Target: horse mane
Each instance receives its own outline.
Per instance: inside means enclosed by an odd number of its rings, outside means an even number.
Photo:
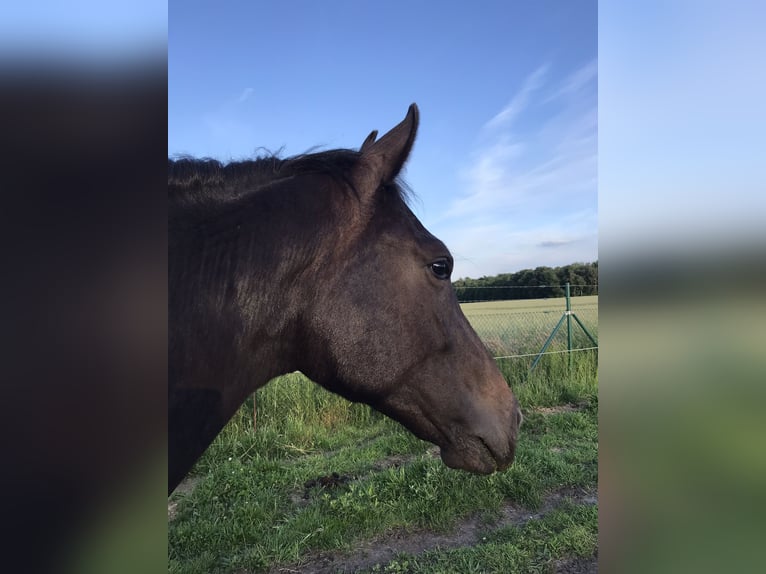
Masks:
[[[187,156],[181,156],[175,159],[168,158],[168,198],[172,209],[203,208],[222,204],[280,180],[295,176],[314,174],[323,174],[331,177],[338,183],[337,187],[358,197],[358,193],[351,180],[349,174],[361,155],[358,151],[346,149],[335,149],[319,152],[302,154],[282,159],[276,154],[263,155],[252,159],[225,163],[209,158],[199,159]],[[409,187],[402,181],[398,179],[385,186],[406,202],[410,192]]]
[[[345,175],[359,158],[359,152],[346,149],[337,149],[322,152],[302,154],[283,159],[276,154],[260,156],[254,159],[225,163],[209,158],[198,159],[186,156],[175,159],[168,159],[168,188],[180,191],[207,190],[244,184],[261,186],[286,177],[311,173],[324,173],[338,177]]]

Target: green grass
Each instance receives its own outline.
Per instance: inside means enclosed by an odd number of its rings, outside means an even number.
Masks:
[[[585,351],[572,354],[570,366],[570,357],[566,354],[544,356],[533,371],[528,368],[532,360],[508,359],[498,359],[498,366],[505,377],[509,381],[522,407],[539,406],[550,406],[583,402],[598,404],[598,390],[596,382],[598,359],[597,351]]]
[[[445,468],[430,444],[414,438],[398,424],[362,405],[353,405],[307,381],[301,374],[291,374],[274,381],[257,392],[258,428],[253,431],[252,398],[247,401],[191,472],[197,483],[190,493],[176,492],[170,500],[177,503],[176,515],[168,527],[170,573],[263,572],[278,565],[297,565],[319,551],[342,553],[363,542],[393,532],[429,531],[448,532],[460,519],[479,513],[489,524],[508,502],[535,511],[549,492],[566,487],[597,488],[597,398],[596,357],[586,352],[575,355],[571,368],[566,357],[547,356],[531,374],[519,361],[500,361],[500,367],[510,380],[526,414],[514,465],[506,472],[485,477]],[[396,559],[378,571],[447,572],[491,571],[497,564],[522,566],[520,571],[541,571],[552,561],[595,551],[595,510],[576,506],[528,523],[521,528],[490,532],[486,544],[442,554],[430,553],[408,559],[408,569],[398,570]],[[543,415],[533,407],[582,402],[586,406],[579,411]],[[549,533],[557,519],[572,525],[557,529],[556,539]],[[338,480],[325,485],[315,480],[337,473]]]
[[[489,533],[475,546],[442,551],[428,551],[418,556],[413,556],[403,553],[385,565],[379,565],[365,571],[371,573],[401,573],[420,574],[505,572],[512,573],[540,573],[553,571],[555,561],[571,558],[591,558],[597,549],[598,512],[596,507],[568,503],[538,519],[530,520],[521,527],[513,526],[499,529]]]
[[[498,359],[498,365],[518,397],[525,415],[514,465],[504,473],[483,477],[445,468],[432,445],[415,438],[399,425],[364,405],[352,404],[318,387],[298,373],[280,377],[249,398],[192,470],[194,489],[174,492],[175,516],[168,524],[169,572],[177,573],[265,572],[282,565],[296,570],[318,552],[333,552],[339,560],[358,545],[397,533],[436,532],[447,533],[466,517],[477,516],[487,524],[487,535],[475,546],[397,556],[370,572],[548,572],[556,561],[593,556],[596,549],[597,507],[569,502],[520,526],[492,527],[506,505],[537,511],[550,493],[567,488],[596,489],[598,445],[597,353],[587,350],[571,355],[545,355],[533,372],[528,369],[532,358]],[[555,324],[563,310],[563,300],[551,299],[500,304],[496,302],[465,305],[466,314],[482,335],[480,327],[505,330],[506,343],[525,339],[525,317],[546,316]],[[579,405],[577,410],[549,414],[536,409],[567,404]],[[253,428],[253,400],[258,405],[257,430]],[[573,299],[575,311],[588,298]]]

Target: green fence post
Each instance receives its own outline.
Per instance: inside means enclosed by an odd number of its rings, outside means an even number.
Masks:
[[[571,310],[570,289],[570,284],[568,281],[565,286],[566,304],[566,309],[565,313],[567,320],[567,345],[569,361],[568,360],[570,368],[572,364],[572,333],[571,316],[572,314]]]
[[[582,329],[594,345],[598,348],[598,344],[596,340],[577,316],[571,309],[571,300],[570,285],[567,281],[565,285],[565,297],[566,303],[564,312],[540,351],[531,365],[530,370],[534,370],[543,355],[551,343],[554,337],[563,324],[565,317],[567,322],[567,348],[569,356],[569,366],[572,367],[572,353],[573,349],[572,338],[572,326],[571,319],[574,318],[577,323]]]
[[[542,348],[530,367],[530,370],[533,370],[536,366],[547,349],[556,334],[561,326],[563,322],[565,316],[563,314],[557,324],[544,344]]]
[[[597,347],[598,345],[597,341],[587,329],[577,316],[577,315],[573,313],[572,315],[577,322],[585,333],[589,338],[593,345]]]

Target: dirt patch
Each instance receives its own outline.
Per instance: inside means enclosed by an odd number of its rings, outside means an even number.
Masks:
[[[476,514],[461,521],[449,533],[436,533],[428,531],[396,531],[369,541],[362,542],[350,553],[319,553],[296,565],[285,566],[272,569],[270,574],[287,574],[297,572],[304,574],[340,574],[356,572],[389,562],[399,554],[419,555],[429,550],[458,548],[477,545],[490,528],[496,529],[508,526],[521,526],[530,520],[537,519],[558,507],[567,499],[580,504],[597,504],[597,492],[583,489],[567,488],[548,494],[539,510],[533,512],[509,503],[502,508],[499,519],[489,524]],[[597,571],[597,558],[588,558],[557,561],[553,566],[555,572],[566,574],[587,574]]]
[[[179,495],[184,496],[188,495],[195,487],[201,478],[192,476],[187,478],[179,484],[173,492],[171,496],[175,497]],[[172,521],[176,517],[178,502],[177,500],[168,500],[168,521]]]
[[[553,572],[557,574],[594,574],[598,572],[598,559],[597,554],[592,557],[586,558],[574,558],[554,561]]]
[[[304,497],[308,497],[309,490],[318,487],[328,489],[335,488],[350,481],[353,477],[349,475],[339,475],[336,471],[331,474],[308,480],[303,484],[306,491]]]
[[[173,492],[173,495],[179,494],[180,495],[187,495],[194,489],[201,479],[200,477],[194,476],[190,476],[183,480],[176,488]]]
[[[390,455],[375,462],[371,468],[377,472],[391,468],[398,468],[409,464],[422,455],[411,454],[409,455]],[[434,458],[440,458],[440,450],[438,446],[432,446],[426,451],[425,455]]]
[[[578,412],[583,410],[590,405],[586,402],[575,404],[567,404],[550,407],[535,407],[530,409],[530,412],[546,415],[558,414],[572,412]]]

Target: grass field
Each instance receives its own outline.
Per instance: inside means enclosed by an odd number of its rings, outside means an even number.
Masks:
[[[565,298],[532,299],[508,301],[491,301],[461,304],[464,313],[469,317],[477,315],[501,313],[505,314],[510,313],[545,312],[560,313],[565,309]],[[590,307],[598,304],[598,295],[593,296],[571,297],[572,307],[575,310],[582,307]]]
[[[566,307],[565,298],[542,299],[509,301],[496,301],[462,304],[461,307],[474,328],[495,357],[526,355],[534,355],[540,351],[564,313]],[[596,340],[598,336],[598,296],[571,297],[572,310]],[[593,344],[574,319],[571,319],[572,345],[574,349],[593,347]],[[548,347],[548,351],[562,351],[567,349],[566,320]]]
[[[352,404],[319,388],[297,373],[279,378],[257,392],[257,430],[253,429],[253,398],[249,399],[200,460],[185,483],[169,498],[169,571],[175,573],[344,572],[587,572],[594,565],[597,543],[597,356],[590,351],[575,354],[571,366],[564,355],[547,356],[531,374],[525,361],[502,359],[498,364],[516,391],[525,415],[515,464],[504,473],[483,477],[445,468],[435,447],[412,436],[400,426],[363,405]]]

